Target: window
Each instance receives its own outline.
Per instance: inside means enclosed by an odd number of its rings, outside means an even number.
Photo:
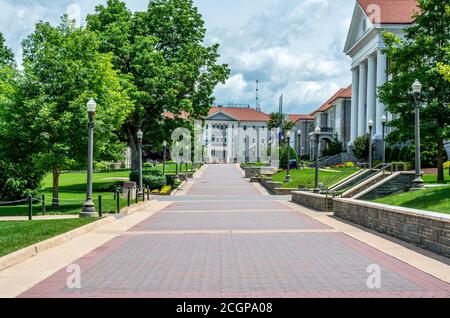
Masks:
[[[246,131],[247,127],[245,126],[243,126],[243,130]]]

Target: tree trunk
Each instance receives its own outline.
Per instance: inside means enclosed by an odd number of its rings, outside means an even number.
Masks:
[[[131,169],[136,171],[139,167],[139,154],[137,137],[136,136],[137,132],[135,128],[127,125],[126,130],[127,130],[128,144],[131,149]]]
[[[444,161],[444,150],[443,139],[441,138],[439,138],[437,143],[438,148],[437,151],[438,155],[437,156],[437,166],[438,170],[437,177],[437,183],[445,184],[444,169],[443,165]]]
[[[52,209],[58,209],[59,205],[59,179],[61,172],[59,169],[55,168],[53,168],[53,184],[52,203]]]

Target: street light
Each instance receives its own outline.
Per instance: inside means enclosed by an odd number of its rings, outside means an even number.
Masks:
[[[79,215],[81,217],[98,217],[98,213],[96,212],[95,205],[92,198],[92,182],[93,160],[93,141],[94,121],[94,117],[96,110],[97,105],[94,99],[91,98],[87,103],[88,119],[89,119],[88,126],[88,160],[87,183],[87,187],[86,200],[83,206],[82,210]]]
[[[314,191],[315,193],[319,193],[320,192],[319,185],[319,145],[321,132],[321,128],[320,127],[316,127],[314,131],[315,139],[315,152],[316,156],[315,171],[315,186]]]
[[[165,175],[165,171],[166,157],[167,145],[167,141],[164,140],[163,143],[163,175]]]
[[[368,158],[369,164],[369,169],[372,169],[372,132],[374,123],[372,119],[370,119],[368,123],[369,131],[369,154]]]
[[[416,79],[412,86],[413,94],[415,102],[415,144],[416,148],[415,155],[415,173],[416,177],[414,181],[414,188],[419,188],[419,189],[424,187],[424,182],[422,178],[421,165],[421,158],[420,135],[420,100],[422,89],[422,84]]]
[[[298,150],[299,160],[301,157],[302,153],[301,149],[302,151],[301,146],[301,139],[302,131],[300,129],[297,131],[298,141]]]
[[[139,173],[139,185],[138,183],[139,188],[139,192],[143,191],[143,182],[142,159],[142,147],[143,133],[141,129],[139,129],[139,131],[137,133],[138,144],[139,154],[138,173]]]
[[[288,130],[286,134],[287,142],[287,174],[285,178],[285,183],[289,183],[291,182],[290,169],[290,149],[291,151],[290,142],[291,132],[289,131]]]
[[[387,122],[387,118],[386,115],[382,115],[382,117],[380,118],[382,125],[382,163],[385,164],[386,162],[386,155],[385,151],[386,147],[385,146],[385,127]]]

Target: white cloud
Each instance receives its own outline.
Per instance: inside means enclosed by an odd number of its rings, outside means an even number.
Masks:
[[[207,43],[220,43],[221,61],[229,64],[233,74],[225,85],[216,88],[217,101],[221,103],[232,102],[250,104],[255,104],[255,80],[260,79],[261,103],[263,110],[268,112],[277,110],[279,94],[284,93],[287,109],[293,113],[307,113],[318,107],[339,88],[348,85],[351,79],[350,70],[350,60],[342,53],[355,1],[343,0],[231,0],[224,1],[194,0],[200,11],[204,16],[208,30]],[[105,0],[0,0],[0,31],[5,35],[8,45],[14,48],[20,60],[20,43],[34,28],[36,22],[43,20],[56,24],[60,16],[65,12],[78,21],[82,21],[87,13],[93,12],[96,5],[105,3]],[[125,0],[132,10],[145,10],[148,0]]]
[[[261,83],[261,102],[263,110],[269,112],[277,110],[278,95],[284,93],[286,106],[290,113],[309,113],[318,107],[340,88],[350,84],[350,61],[342,52],[354,3],[346,0],[305,0],[301,1],[281,0],[268,7],[260,9],[259,13],[249,18],[248,24],[238,30],[223,27],[209,31],[208,38],[210,43],[218,42],[221,46],[222,61],[229,64],[233,74],[239,74],[247,84],[240,97],[243,103],[254,104],[254,83],[258,78]],[[225,85],[216,90],[217,100],[224,101],[228,98],[237,99],[236,91],[228,90]]]

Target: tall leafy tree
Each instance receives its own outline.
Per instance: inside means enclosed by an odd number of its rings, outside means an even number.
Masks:
[[[15,62],[14,61],[14,55],[11,49],[7,47],[5,43],[5,39],[2,33],[0,31],[0,67],[7,66],[14,66]]]
[[[389,124],[397,129],[389,137],[391,141],[398,142],[410,140],[414,140],[414,100],[412,95],[411,86],[416,78],[420,80],[424,88],[422,93],[421,126],[422,142],[424,147],[431,144],[437,144],[438,182],[444,182],[444,171],[443,167],[444,151],[443,145],[445,140],[450,137],[450,110],[448,106],[450,102],[450,87],[449,83],[442,74],[442,65],[449,65],[450,61],[448,52],[450,43],[450,0],[418,0],[421,12],[415,15],[415,23],[405,30],[405,38],[403,39],[391,33],[385,33],[383,37],[386,45],[386,52],[390,62],[389,71],[394,77],[379,89],[380,98],[386,105],[389,112],[401,115]]]
[[[95,158],[109,157],[116,153],[117,132],[133,108],[127,93],[129,87],[122,85],[119,75],[114,71],[110,55],[99,53],[99,41],[95,33],[74,26],[74,23],[64,16],[57,28],[43,22],[38,23],[34,32],[23,41],[24,61],[24,78],[21,88],[22,100],[17,110],[17,116],[20,116],[32,136],[31,141],[35,150],[33,158],[40,168],[53,173],[53,203],[57,206],[59,177],[63,169],[67,169],[85,167],[87,155],[87,116],[86,103],[92,96],[98,103],[95,121]]]
[[[97,6],[95,14],[88,16],[87,21],[88,29],[96,32],[101,40],[100,50],[105,53],[112,52],[114,67],[127,77],[135,88],[130,94],[135,104],[135,108],[128,118],[123,128],[133,155],[133,166],[137,166],[137,146],[136,133],[140,127],[145,131],[146,144],[151,148],[158,148],[164,139],[169,138],[171,132],[166,129],[174,125],[168,121],[183,120],[181,114],[187,113],[191,119],[201,118],[207,115],[214,100],[212,93],[217,84],[225,81],[230,73],[227,65],[218,64],[218,45],[206,46],[204,44],[206,30],[201,16],[191,0],[151,0],[145,12],[131,12],[121,0],[108,0],[106,6]],[[174,114],[174,118],[168,118],[164,116],[165,111]]]
[[[20,105],[22,101],[20,88],[23,78],[16,68],[12,51],[6,46],[2,35],[0,33],[0,146],[0,200],[11,200],[22,199],[33,190],[38,188],[44,172],[36,168],[32,161],[32,157],[34,146],[32,141],[33,135],[29,129],[29,116],[23,117],[21,112]]]

